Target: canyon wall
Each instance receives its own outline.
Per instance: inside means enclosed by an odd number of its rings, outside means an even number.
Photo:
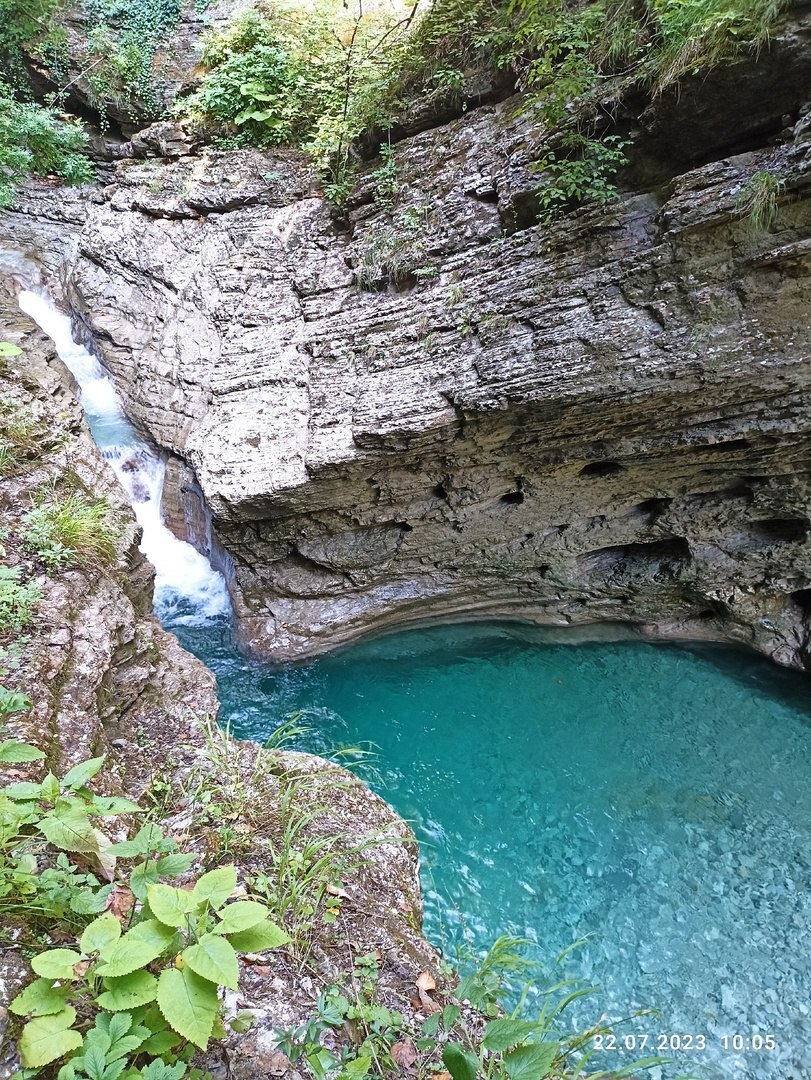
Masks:
[[[240,637],[245,646],[274,661],[303,657],[368,633],[431,619],[514,618],[551,626],[624,622],[652,635],[746,642],[782,663],[802,668],[811,662],[811,423],[809,349],[811,222],[811,47],[808,8],[799,7],[760,57],[740,59],[653,101],[618,105],[618,124],[633,144],[618,203],[538,222],[534,161],[541,135],[519,96],[475,109],[396,144],[396,191],[383,198],[371,165],[336,220],[297,153],[195,152],[170,125],[139,133],[110,185],[87,193],[31,186],[0,220],[0,243],[37,259],[116,379],[131,418],[174,456],[167,493],[168,518],[214,552],[229,572]],[[740,211],[740,192],[764,169],[781,178],[777,218],[759,230]]]

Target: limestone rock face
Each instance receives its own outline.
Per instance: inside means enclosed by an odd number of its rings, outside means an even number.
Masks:
[[[633,115],[635,153],[619,204],[538,224],[533,161],[538,132],[516,98],[488,105],[396,144],[397,192],[384,200],[371,169],[353,192],[344,219],[336,222],[295,154],[220,153],[120,164],[115,183],[89,199],[32,189],[0,223],[0,242],[32,251],[59,277],[65,300],[117,379],[132,418],[178,457],[166,502],[175,527],[210,520],[210,543],[228,571],[242,642],[278,661],[311,654],[367,633],[429,619],[515,618],[558,626],[622,620],[655,635],[717,638],[748,643],[787,665],[808,665],[811,606],[809,338],[811,187],[808,20],[797,16],[758,60],[744,59]],[[776,220],[759,232],[739,212],[741,194],[756,172],[776,172],[783,183]]]

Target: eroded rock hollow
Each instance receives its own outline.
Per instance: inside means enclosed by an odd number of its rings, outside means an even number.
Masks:
[[[153,157],[119,164],[113,183],[89,197],[32,188],[0,223],[0,242],[37,259],[116,379],[131,417],[174,456],[165,496],[168,519],[226,565],[242,643],[274,661],[310,655],[366,633],[429,619],[514,618],[554,626],[624,622],[652,634],[746,642],[782,663],[803,668],[811,659],[811,424],[809,351],[811,135],[807,98],[811,77],[808,19],[797,14],[756,61],[748,57],[627,115],[635,147],[619,204],[539,224],[533,194],[534,127],[516,98],[490,103],[397,143],[397,192],[389,202],[377,200],[373,168],[350,196],[346,218],[336,221],[296,154],[196,153],[158,128],[140,136],[134,151]],[[740,191],[756,171],[775,167],[783,179],[777,219],[759,231],[738,212]]]

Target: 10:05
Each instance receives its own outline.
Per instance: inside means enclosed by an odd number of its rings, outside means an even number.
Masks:
[[[763,1035],[757,1034],[746,1036],[739,1034],[721,1035],[720,1040],[724,1050],[741,1051],[751,1050],[756,1051],[776,1049],[776,1040],[774,1035],[770,1034]]]

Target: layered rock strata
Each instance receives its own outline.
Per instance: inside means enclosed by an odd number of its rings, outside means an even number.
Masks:
[[[653,634],[746,642],[788,666],[808,665],[811,607],[809,342],[811,145],[809,20],[801,8],[758,59],[745,58],[650,104],[620,111],[634,148],[619,203],[538,223],[534,161],[540,134],[518,98],[486,106],[397,144],[397,193],[384,199],[371,169],[349,198],[346,218],[336,221],[296,154],[212,153],[121,163],[114,184],[88,197],[31,189],[0,222],[0,243],[28,251],[49,269],[78,323],[114,374],[132,418],[178,458],[166,508],[178,528],[184,517],[227,565],[242,643],[273,661],[310,655],[365,634],[430,619],[514,618],[556,626],[621,621]],[[763,171],[779,178],[777,217],[760,230],[741,214],[741,202]]]

